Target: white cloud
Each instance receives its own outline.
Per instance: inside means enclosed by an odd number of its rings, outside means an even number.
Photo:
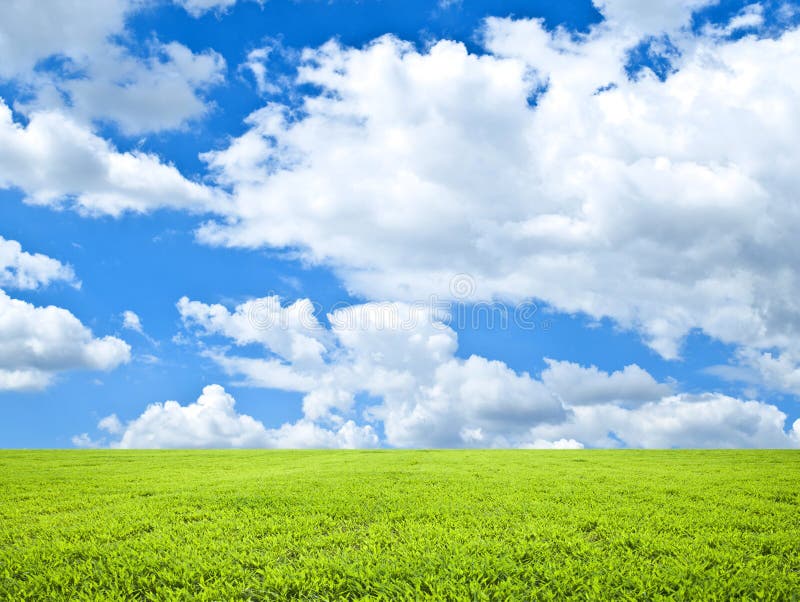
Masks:
[[[267,61],[276,49],[270,46],[265,46],[251,50],[248,54],[245,62],[240,67],[241,70],[249,71],[255,82],[257,90],[261,94],[271,94],[280,91],[280,87],[268,78],[269,74],[267,66]]]
[[[680,394],[645,404],[634,409],[628,409],[615,405],[578,406],[568,421],[560,425],[535,427],[530,434],[531,439],[556,439],[560,437],[572,437],[589,447],[616,447],[622,445],[647,448],[740,448],[744,447],[763,448],[800,447],[800,421],[796,421],[790,431],[785,432],[786,415],[774,406],[756,401],[745,401],[719,394],[708,393],[700,395]]]
[[[111,434],[118,434],[123,432],[124,428],[122,423],[116,415],[117,414],[112,414],[101,419],[98,424],[98,428],[107,432]]]
[[[177,307],[186,326],[196,326],[204,334],[219,334],[234,340],[239,345],[259,343],[296,364],[319,364],[326,349],[320,339],[328,335],[315,316],[315,308],[309,300],[301,299],[287,307],[282,307],[278,296],[273,296],[247,302],[238,306],[232,315],[222,304],[208,305],[190,300],[185,297],[179,300]]]
[[[528,443],[523,443],[520,447],[524,449],[566,450],[584,449],[584,445],[573,439],[560,439],[556,441],[550,441],[542,439],[538,439]]]
[[[694,12],[704,7],[718,3],[718,0],[649,0],[645,3],[638,0],[593,0],[593,4],[604,16],[606,26],[631,30],[637,34],[657,34],[671,31],[688,25]]]
[[[307,299],[283,307],[275,296],[242,304],[234,310],[183,299],[178,306],[188,323],[200,328],[199,335],[220,334],[238,345],[257,343],[264,347],[267,359],[240,357],[221,347],[205,353],[231,375],[243,377],[246,385],[303,392],[304,424],[338,425],[359,420],[381,425],[388,445],[403,447],[522,447],[545,448],[614,447],[787,447],[800,445],[796,431],[784,432],[786,415],[772,405],[713,394],[698,395],[672,394],[673,384],[661,383],[635,364],[610,373],[564,361],[549,360],[540,380],[514,371],[504,363],[477,356],[461,359],[456,354],[458,344],[455,332],[433,316],[428,308],[400,303],[371,303],[339,309],[327,317],[331,326],[313,340],[325,348],[315,362],[292,361],[293,347],[285,341],[294,331],[288,320],[256,324],[244,318],[251,306],[268,305],[271,315],[293,314],[296,307],[313,305]],[[361,395],[371,400],[358,414],[356,401]],[[315,321],[315,332],[323,328]]]
[[[586,368],[574,363],[545,358],[548,368],[542,372],[541,379],[546,386],[568,404],[574,406],[614,402],[634,405],[656,400],[670,394],[672,388],[664,383],[659,383],[647,372],[635,364],[626,366],[621,370],[608,374],[593,366]]]
[[[741,30],[750,30],[760,28],[764,23],[764,7],[760,4],[756,3],[745,6],[738,14],[731,18],[727,25],[722,27],[716,26],[706,26],[706,32],[711,35],[730,35]]]
[[[325,429],[308,421],[302,420],[292,424],[285,424],[277,429],[268,429],[259,421],[245,414],[238,414],[235,409],[235,400],[220,385],[208,385],[195,403],[183,406],[174,401],[152,404],[137,418],[123,425],[115,416],[104,417],[99,426],[110,433],[120,435],[118,440],[111,442],[111,447],[130,448],[205,448],[209,447],[262,448],[344,448],[369,447],[377,444],[377,438],[370,426],[360,427],[349,421],[334,429]]]
[[[744,348],[737,353],[733,364],[709,367],[707,371],[723,379],[755,385],[760,385],[768,389],[800,395],[800,357],[794,350],[781,353],[770,351],[761,352]]]
[[[276,296],[244,303],[231,313],[225,307],[181,299],[178,306],[184,321],[201,328],[200,334],[222,334],[238,345],[259,343],[275,358],[259,359],[240,357],[218,350],[206,354],[232,375],[245,376],[245,384],[304,392],[303,409],[306,420],[339,424],[354,417],[355,398],[362,393],[383,401],[369,408],[368,419],[382,421],[389,444],[404,446],[457,446],[468,442],[461,432],[480,431],[487,445],[495,444],[498,438],[521,434],[537,423],[562,420],[566,414],[560,402],[539,382],[524,373],[518,374],[502,363],[475,356],[465,360],[454,357],[457,346],[455,331],[432,318],[427,309],[399,303],[373,303],[339,309],[328,316],[330,330],[309,318],[313,304],[305,299],[283,307]],[[258,322],[247,318],[254,307],[266,308],[267,319]]]
[[[92,449],[93,448],[98,448],[102,446],[102,441],[97,441],[91,438],[88,433],[81,433],[83,434],[76,435],[71,438],[71,442],[75,447]]]
[[[137,151],[119,152],[107,141],[97,136],[69,117],[59,112],[41,112],[32,114],[25,126],[14,121],[11,110],[0,99],[0,188],[20,188],[26,195],[26,201],[33,204],[57,206],[70,205],[87,214],[106,214],[117,216],[125,211],[144,212],[165,207],[181,208],[193,211],[202,211],[221,203],[220,194],[204,186],[186,179],[172,165],[164,164],[154,155]]]
[[[430,293],[449,294],[447,284],[454,273],[470,273],[475,278],[477,298],[541,299],[559,310],[612,318],[623,327],[634,329],[664,358],[678,358],[684,336],[694,329],[729,344],[760,349],[797,347],[800,331],[800,287],[795,268],[800,217],[793,201],[799,182],[800,86],[792,74],[800,70],[800,30],[792,29],[775,38],[723,39],[682,29],[692,11],[706,2],[640,4],[619,0],[602,4],[609,19],[581,36],[546,31],[539,20],[488,19],[483,34],[488,55],[472,55],[459,42],[439,41],[422,53],[409,44],[387,36],[358,49],[331,43],[305,53],[297,82],[317,86],[323,93],[306,96],[299,112],[272,103],[248,117],[250,130],[205,158],[220,184],[234,188],[222,220],[205,224],[198,236],[209,244],[248,247],[297,248],[307,260],[332,265],[350,290],[369,299],[424,300]],[[674,73],[663,82],[645,70],[633,81],[625,73],[629,49],[648,32],[672,30]]]
[[[784,432],[785,415],[772,406],[756,402],[747,402],[723,396],[708,395],[695,399],[680,397],[669,398],[636,410],[627,410],[614,406],[579,407],[574,419],[565,424],[534,428],[529,440],[522,439],[515,445],[527,449],[582,449],[587,445],[601,447],[627,446],[649,448],[739,448],[743,447],[780,448],[800,446],[800,420],[789,433]],[[120,439],[111,442],[111,446],[127,448],[265,447],[274,448],[355,448],[376,446],[379,439],[370,425],[360,426],[350,419],[336,428],[324,428],[308,418],[270,430],[260,422],[234,411],[232,398],[216,385],[206,388],[197,403],[182,407],[176,401],[150,405],[142,415],[122,427],[109,416],[101,421],[100,428],[121,435]],[[482,447],[486,440],[478,429],[462,439],[464,444]],[[76,446],[95,447],[106,442],[93,440],[84,434],[72,439]],[[536,435],[569,433],[582,438],[585,443],[574,438],[544,439]],[[491,442],[493,446],[509,445],[510,439]],[[431,445],[429,440],[421,440],[411,445]]]
[[[131,10],[143,3],[129,0],[60,0],[56,2],[31,2],[27,0],[4,0],[2,8],[2,18],[0,22],[0,78],[9,78],[21,73],[30,72],[38,62],[51,56],[66,56],[81,59],[97,55],[109,36],[122,30],[127,16]]]
[[[61,371],[83,369],[108,371],[130,360],[130,348],[124,341],[110,336],[95,338],[89,329],[67,310],[53,306],[41,307],[10,297],[0,289],[0,390],[32,390],[46,388]]]
[[[71,266],[63,264],[57,260],[38,253],[32,254],[25,252],[17,241],[5,239],[0,235],[0,287],[7,287],[19,289],[35,289],[41,286],[46,286],[57,281],[65,282],[76,287],[80,287],[80,283],[77,279]]]
[[[111,46],[102,54],[93,57],[84,77],[65,79],[58,82],[57,87],[70,96],[72,113],[86,119],[113,121],[128,135],[179,128],[188,121],[202,117],[210,110],[202,94],[207,88],[224,82],[225,62],[222,56],[211,50],[194,53],[181,43],[173,42],[165,44],[156,44],[148,58],[135,58],[120,47]]]
[[[138,315],[134,312],[130,310],[125,310],[122,315],[123,321],[123,328],[131,330],[142,334],[144,333],[142,325],[141,320]]]
[[[11,0],[3,5],[3,20],[0,24],[0,79],[14,80],[24,88],[29,99],[15,104],[16,108],[27,113],[58,110],[85,120],[111,121],[117,123],[123,132],[130,135],[179,128],[189,121],[204,116],[210,108],[203,95],[207,89],[224,81],[225,60],[213,50],[194,53],[181,44],[152,42],[145,56],[124,46],[132,39],[125,32],[127,17],[151,4],[148,0],[73,0],[45,3]],[[54,59],[53,64],[44,63],[45,59]]]
[[[194,17],[199,17],[207,12],[212,11],[223,12],[232,7],[236,4],[237,0],[174,0],[175,3],[181,6],[190,14]]]

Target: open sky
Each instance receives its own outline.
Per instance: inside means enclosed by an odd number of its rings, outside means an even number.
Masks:
[[[0,18],[0,447],[799,447],[800,440],[800,3],[697,0],[490,1],[340,0],[6,0]]]

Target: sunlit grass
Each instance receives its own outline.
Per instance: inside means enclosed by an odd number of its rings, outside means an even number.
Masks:
[[[484,600],[581,599],[797,599],[800,588],[800,453],[777,451],[557,452],[537,451],[357,451],[349,452],[245,451],[0,451],[0,600],[287,600],[386,599]]]

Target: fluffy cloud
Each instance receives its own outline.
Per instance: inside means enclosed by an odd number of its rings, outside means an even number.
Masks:
[[[631,31],[637,35],[667,33],[687,25],[693,13],[699,9],[717,3],[719,0],[650,0],[646,3],[635,0],[593,0],[593,4],[604,16],[606,26]]]
[[[124,45],[126,20],[133,13],[148,6],[148,0],[94,0],[90,2],[71,0],[47,5],[16,0],[3,4],[3,20],[0,24],[0,79],[14,80],[21,85],[27,98],[15,106],[26,112],[58,110],[86,120],[114,121],[125,133],[130,135],[181,127],[188,121],[204,116],[209,108],[204,96],[206,89],[224,81],[225,60],[212,50],[194,53],[181,44],[152,42],[145,53],[133,51]]]
[[[181,6],[190,14],[195,17],[201,16],[207,12],[212,11],[217,11],[221,12],[230,8],[236,4],[237,0],[174,0],[176,4]]]
[[[556,441],[550,441],[541,439],[537,439],[529,443],[523,443],[520,447],[523,449],[538,449],[553,450],[576,449],[583,449],[585,445],[573,439],[560,439]]]
[[[38,62],[51,56],[66,56],[81,59],[96,55],[109,36],[122,30],[126,17],[133,8],[143,3],[139,1],[122,0],[62,0],[45,4],[26,0],[7,0],[3,3],[0,24],[0,78],[9,78],[21,73],[30,72]]]
[[[608,374],[593,366],[586,368],[574,363],[545,358],[548,368],[542,372],[541,378],[544,384],[568,404],[572,406],[589,405],[613,402],[624,404],[637,404],[659,399],[669,394],[672,390],[669,385],[657,382],[650,374],[635,364],[626,366],[621,370]]]
[[[140,317],[134,312],[130,310],[125,310],[122,315],[123,321],[123,328],[142,334],[144,333]]]
[[[221,195],[204,186],[185,179],[175,167],[162,163],[156,156],[137,151],[119,152],[107,141],[93,134],[79,123],[57,111],[38,112],[31,115],[25,126],[14,121],[11,109],[0,100],[0,188],[16,187],[24,191],[28,203],[54,206],[71,205],[84,213],[118,215],[125,211],[143,212],[163,207],[181,208],[193,211],[200,211],[219,204]]]
[[[237,307],[232,315],[222,304],[209,305],[192,301],[185,297],[179,300],[177,307],[186,326],[197,326],[202,333],[222,335],[235,341],[237,345],[258,343],[296,364],[310,363],[317,364],[321,362],[325,347],[319,339],[327,334],[315,316],[315,308],[309,300],[302,299],[287,307],[281,306],[279,297],[274,296],[247,302]]]
[[[599,5],[607,19],[583,36],[548,30],[537,20],[488,19],[482,34],[487,54],[470,54],[462,44],[442,40],[424,51],[388,36],[356,49],[333,43],[305,51],[297,81],[323,91],[305,96],[300,112],[272,103],[248,117],[250,129],[224,149],[204,155],[218,182],[235,191],[222,220],[207,223],[198,234],[206,243],[242,247],[297,248],[308,260],[333,266],[351,291],[371,299],[423,299],[433,292],[448,295],[447,283],[454,272],[474,275],[477,298],[541,299],[559,310],[613,318],[621,326],[639,331],[646,342],[665,358],[679,358],[683,337],[695,328],[725,343],[759,350],[796,348],[800,329],[800,286],[795,267],[800,216],[796,210],[800,88],[792,74],[800,69],[800,31],[792,28],[775,37],[748,36],[733,40],[715,33],[694,33],[685,27],[693,11],[708,2],[662,2],[644,9],[635,2],[609,0]],[[672,73],[663,81],[645,69],[632,78],[626,72],[630,49],[656,32],[670,32]],[[729,23],[729,28],[759,27],[752,7]]]
[[[177,306],[185,322],[200,328],[200,334],[222,334],[238,345],[259,342],[272,357],[261,359],[232,356],[219,349],[207,354],[231,374],[244,376],[247,384],[304,392],[303,407],[306,420],[337,424],[353,418],[357,395],[364,394],[383,401],[366,410],[370,420],[382,422],[389,444],[404,446],[457,446],[465,443],[463,432],[482,433],[470,442],[491,445],[501,439],[524,433],[532,426],[543,422],[563,420],[566,414],[560,402],[544,385],[524,373],[518,374],[502,363],[475,356],[464,360],[455,357],[457,343],[455,331],[433,318],[427,309],[399,303],[374,303],[340,309],[327,316],[332,328],[324,329],[311,313],[312,303],[305,299],[283,307],[276,296],[243,303],[232,312],[223,307],[182,299]],[[265,308],[271,318],[258,321],[246,318],[255,306]],[[296,317],[306,316],[302,327]]]
[[[257,89],[260,94],[269,94],[279,92],[281,88],[267,77],[269,74],[267,66],[268,59],[273,55],[275,48],[268,46],[252,49],[248,54],[245,62],[240,65],[240,70],[249,72],[253,78]],[[279,76],[284,82],[285,78]]]
[[[684,395],[671,396],[630,409],[608,404],[576,407],[570,419],[563,424],[552,426],[540,426],[532,429],[529,436],[533,440],[550,440],[570,436],[588,446],[601,447],[618,447],[623,445],[648,448],[777,448],[800,447],[800,420],[795,421],[789,432],[784,431],[787,416],[774,406],[756,401],[745,401],[718,394]]]
[[[70,98],[72,112],[86,119],[113,121],[128,135],[178,128],[190,120],[204,116],[210,108],[201,94],[210,87],[224,81],[225,62],[222,56],[210,50],[195,54],[182,44],[174,42],[166,44],[156,44],[151,50],[151,56],[145,59],[135,58],[120,47],[112,46],[103,54],[93,57],[83,77],[63,79],[56,86]]]
[[[752,35],[731,40],[729,34],[744,29],[758,33],[765,14],[760,4],[748,6],[728,23],[695,32],[686,26],[707,0],[660,1],[646,6],[627,0],[596,1],[605,19],[585,34],[546,30],[542,21],[488,18],[482,31],[485,54],[470,54],[462,43],[442,40],[423,51],[390,36],[357,49],[333,43],[304,51],[292,97],[302,99],[299,108],[271,103],[248,117],[249,131],[204,156],[219,185],[233,190],[233,198],[186,180],[150,155],[118,152],[58,111],[38,109],[27,126],[16,125],[5,105],[0,108],[0,142],[12,150],[0,156],[3,185],[21,187],[33,202],[53,204],[67,199],[89,214],[146,211],[165,206],[210,211],[220,216],[199,229],[199,238],[210,244],[298,249],[307,260],[332,265],[352,291],[370,299],[416,299],[447,291],[451,274],[465,272],[475,276],[478,298],[541,299],[560,310],[610,318],[635,330],[664,358],[678,358],[684,335],[696,328],[716,339],[760,353],[774,348],[785,358],[798,355],[800,285],[794,267],[800,218],[792,203],[797,177],[800,89],[791,74],[800,69],[800,31],[791,28],[772,37]],[[118,89],[99,62],[90,80],[60,82],[73,89],[76,113],[111,118],[130,130],[169,127],[205,110],[197,91],[220,80],[224,65],[214,52],[194,54],[178,44],[156,44],[155,55],[136,63],[120,49],[104,54],[127,73],[131,90]],[[61,48],[9,53],[16,70],[58,52],[78,63],[123,26],[125,15],[139,5],[111,2],[79,35],[81,43],[54,36]],[[629,51],[643,41],[672,68],[663,81],[645,69],[629,78]],[[135,90],[158,90],[155,103],[171,97],[159,87],[180,81],[182,101],[131,117],[113,111],[147,106]],[[182,2],[194,14],[230,3]],[[17,1],[13,11],[31,10]]]
[[[41,389],[49,385],[59,372],[79,369],[110,370],[130,359],[130,348],[124,341],[110,336],[95,338],[89,329],[67,310],[52,306],[38,307],[26,302],[12,298],[0,289],[0,390],[24,390]]]
[[[20,289],[35,289],[41,286],[46,286],[53,282],[62,281],[77,287],[81,286],[71,267],[45,255],[37,253],[33,254],[25,252],[17,241],[8,240],[0,236],[0,287],[8,287]]]
[[[314,448],[343,448],[370,447],[377,445],[377,438],[370,426],[358,427],[351,421],[346,422],[334,429],[325,429],[306,420],[284,425],[277,429],[267,429],[262,423],[247,415],[236,413],[234,398],[218,385],[208,385],[195,403],[184,406],[175,401],[152,404],[137,418],[123,425],[115,415],[104,418],[99,424],[99,428],[119,437],[110,443],[113,447],[126,448]],[[78,446],[92,446],[98,444],[84,433],[72,441]]]
[[[786,415],[772,405],[713,394],[697,395],[673,394],[671,383],[661,383],[634,364],[612,373],[563,361],[548,360],[540,379],[514,371],[501,362],[474,355],[466,359],[457,357],[457,335],[428,308],[400,303],[371,303],[340,309],[326,316],[331,327],[324,329],[317,319],[306,318],[307,332],[290,319],[277,319],[282,315],[297,315],[297,307],[314,307],[307,299],[283,306],[275,296],[247,302],[233,309],[182,299],[178,305],[185,322],[198,330],[197,335],[222,335],[237,345],[260,344],[268,355],[265,359],[238,356],[221,347],[205,353],[231,375],[244,377],[244,384],[303,393],[304,424],[341,425],[354,420],[382,426],[387,445],[403,447],[476,447],[579,448],[583,446],[680,447],[787,447],[800,445],[800,421],[787,433],[784,429]],[[295,360],[291,338],[300,331],[325,349],[313,361]],[[245,319],[253,307],[268,307],[272,319],[262,322]],[[357,411],[356,399],[372,400]]]
[[[749,349],[741,349],[736,355],[731,364],[714,366],[707,369],[708,372],[726,380],[737,381],[751,385],[759,385],[769,389],[787,392],[796,395],[800,395],[800,357],[795,350],[780,353],[769,351],[761,352]]]

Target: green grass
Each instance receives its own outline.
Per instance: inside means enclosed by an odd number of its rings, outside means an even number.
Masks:
[[[361,599],[407,600],[668,599],[705,600],[752,599],[797,600],[800,589],[800,453],[777,451],[555,452],[537,451],[375,451],[331,452],[225,451],[0,451],[0,600],[314,600]]]

